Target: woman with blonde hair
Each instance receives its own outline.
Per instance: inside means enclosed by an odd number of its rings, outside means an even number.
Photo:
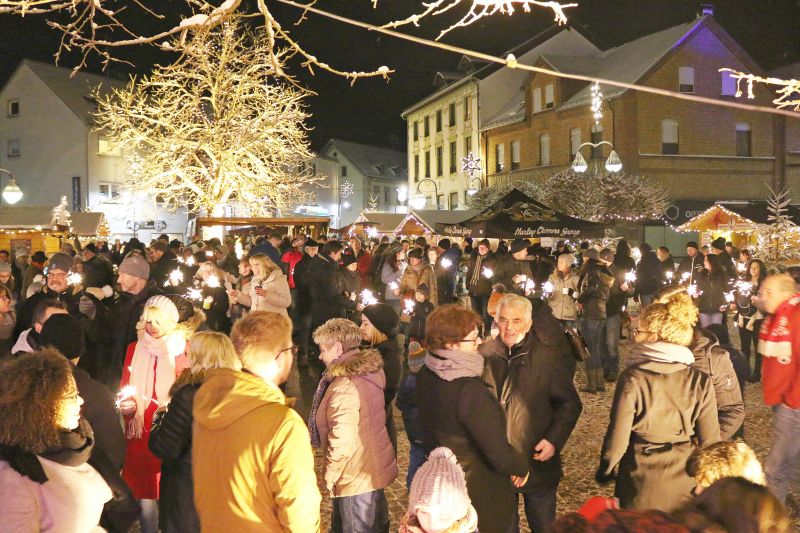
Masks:
[[[673,295],[666,303],[654,303],[644,309],[634,334],[635,341],[625,369],[618,380],[596,478],[601,484],[614,479],[614,469],[618,466],[615,494],[623,508],[671,511],[683,503],[690,495],[695,484],[685,471],[686,462],[694,450],[693,439],[702,446],[721,440],[712,378],[694,367],[695,358],[688,346],[692,343],[699,312],[687,293]]]
[[[188,351],[190,367],[182,372],[169,391],[168,404],[160,406],[154,413],[148,448],[158,458],[162,460],[160,485],[159,516],[159,528],[164,533],[200,531],[200,525],[194,503],[191,455],[192,451],[192,408],[195,394],[205,380],[205,372],[212,369],[225,368],[241,371],[241,363],[230,339],[225,334],[209,331],[202,331],[194,334],[189,340]]]
[[[250,264],[253,275],[247,294],[243,291],[237,294],[238,301],[244,305],[249,306],[251,311],[261,310],[274,312],[288,316],[288,308],[291,304],[291,294],[287,279],[280,268],[266,254],[256,254],[250,257]]]
[[[549,304],[553,311],[553,315],[563,324],[574,327],[577,319],[577,309],[576,302],[578,277],[572,268],[575,261],[575,256],[569,253],[559,255],[556,268],[549,278],[549,281],[553,284],[553,289],[549,297]]]
[[[160,460],[147,448],[154,414],[160,406],[168,404],[171,388],[177,377],[190,364],[186,354],[188,330],[180,324],[178,308],[169,297],[159,295],[148,298],[140,320],[137,325],[138,339],[128,347],[120,386],[119,409],[124,418],[128,444],[123,469],[123,477],[141,504],[141,520],[143,533],[155,533],[157,529],[157,501],[159,497],[158,479],[161,467]]]

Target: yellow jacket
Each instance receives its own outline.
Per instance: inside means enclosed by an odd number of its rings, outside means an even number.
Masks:
[[[317,485],[309,433],[301,417],[286,405],[286,398],[280,390],[254,375],[226,369],[215,369],[206,372],[206,380],[195,396],[193,410],[194,419],[192,453],[195,502],[203,532],[285,532],[312,533],[320,531],[320,495]]]

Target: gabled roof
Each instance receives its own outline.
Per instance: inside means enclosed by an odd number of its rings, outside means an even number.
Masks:
[[[329,146],[333,145],[341,154],[354,164],[363,175],[374,178],[393,179],[407,181],[408,176],[407,165],[407,156],[405,152],[335,139],[331,139],[321,152],[325,153],[329,151]]]
[[[436,224],[455,224],[468,219],[478,214],[479,210],[412,210],[409,214],[405,216],[395,229],[395,233],[405,233],[401,231],[412,219],[429,233],[435,233]]]
[[[93,115],[96,110],[96,104],[90,97],[95,88],[99,87],[102,95],[114,88],[120,89],[126,86],[125,82],[81,71],[72,76],[72,70],[70,69],[36,61],[25,59],[20,64],[19,69],[23,64],[36,74],[65,104],[84,124],[93,124]]]
[[[108,236],[108,225],[103,212],[76,212],[70,214],[71,226],[71,231],[80,236]]]
[[[362,211],[353,223],[353,224],[366,223],[374,225],[379,232],[384,233],[392,233],[406,215],[401,213],[376,212]]]
[[[22,229],[50,231],[53,220],[53,206],[15,206],[3,205],[0,209],[0,228],[5,229]]]

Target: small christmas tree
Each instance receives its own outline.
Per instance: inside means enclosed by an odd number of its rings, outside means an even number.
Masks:
[[[366,211],[369,212],[374,212],[378,211],[379,199],[379,195],[372,195],[371,193],[370,197]]]
[[[791,202],[789,195],[789,190],[784,189],[777,191],[768,186],[770,193],[768,200],[768,224],[762,224],[757,227],[755,232],[758,242],[754,255],[758,259],[762,260],[770,270],[782,270],[791,265],[800,261],[800,249],[797,248],[797,244],[800,239],[800,230],[790,217],[788,213],[788,207]]]

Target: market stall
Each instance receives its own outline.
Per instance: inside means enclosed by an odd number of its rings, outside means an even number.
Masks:
[[[265,235],[274,230],[283,229],[290,235],[305,234],[315,238],[323,234],[327,234],[330,222],[330,217],[306,216],[298,216],[296,217],[266,218],[232,217],[204,217],[196,219],[195,228],[195,238],[207,239],[215,236],[220,238],[226,233],[243,236],[252,233],[256,235]]]
[[[378,237],[386,235],[394,235],[395,230],[406,215],[402,213],[374,212],[366,211],[362,211],[353,223],[340,229],[339,232],[344,239],[348,236],[373,237]]]
[[[744,247],[756,245],[756,231],[759,226],[770,223],[768,203],[763,201],[717,202],[674,229],[681,232],[699,232],[701,245],[709,245],[715,238],[722,237],[737,247]],[[787,206],[787,213],[790,219],[800,225],[800,206]],[[795,236],[800,244],[800,232]]]
[[[454,210],[450,211],[442,210],[412,210],[409,214],[405,216],[395,229],[394,234],[402,236],[423,236],[430,238],[437,234],[436,229],[437,225],[447,226],[462,222],[480,213],[478,210]]]
[[[71,222],[70,233],[82,238],[89,238],[98,237],[105,238],[109,236],[109,227],[106,219],[104,213],[100,212],[77,212],[70,215]]]
[[[436,224],[436,233],[446,236],[460,237],[513,239],[518,238],[585,239],[601,238],[605,236],[605,228],[603,224],[578,219],[553,210],[531,198],[518,189],[512,189],[507,195],[494,204],[469,219],[453,224],[442,223]]]
[[[49,255],[58,251],[61,247],[62,240],[69,233],[69,226],[57,223],[62,221],[54,218],[54,211],[59,208],[51,206],[13,206],[3,205],[0,209],[0,249],[8,250],[13,253],[22,248],[27,249],[31,253],[42,251]]]

